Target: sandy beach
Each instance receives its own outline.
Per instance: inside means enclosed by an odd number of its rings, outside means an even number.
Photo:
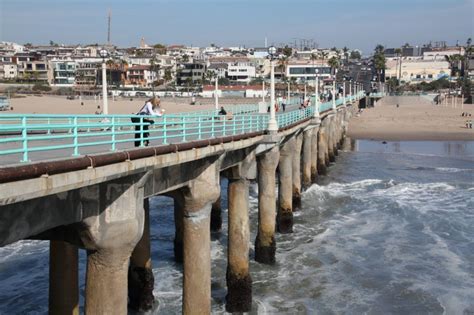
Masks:
[[[474,129],[467,129],[465,125],[467,120],[471,119],[474,123],[474,105],[465,103],[463,109],[458,102],[457,107],[434,105],[422,97],[413,97],[386,97],[377,103],[375,108],[364,109],[362,113],[354,116],[349,123],[349,137],[356,139],[365,139],[399,141],[408,140],[469,140],[474,141]],[[471,113],[471,117],[461,117],[463,112]]]
[[[10,104],[13,110],[2,112],[5,113],[57,114],[94,114],[98,110],[98,106],[102,107],[102,100],[92,98],[88,98],[69,100],[64,96],[28,96],[19,98],[12,98]],[[196,98],[196,105],[190,105],[192,99],[188,98],[177,98],[162,98],[161,106],[168,113],[175,113],[213,109],[214,107],[214,99],[206,98]],[[132,114],[137,112],[143,105],[147,98],[116,98],[115,100],[109,99],[109,114]],[[261,99],[241,98],[221,98],[219,104],[226,107],[238,104],[257,104]]]

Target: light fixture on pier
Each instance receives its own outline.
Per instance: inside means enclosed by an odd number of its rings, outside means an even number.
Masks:
[[[106,58],[108,58],[109,54],[109,52],[104,48],[102,48],[99,52],[100,57],[102,57],[102,84],[103,104],[103,113],[104,115],[108,115],[108,99],[107,89],[106,68]]]
[[[276,47],[272,46],[268,48],[268,52],[270,61],[271,72],[270,77],[270,117],[268,125],[268,131],[273,132],[277,132],[278,130],[278,125],[276,120],[275,109],[275,88],[274,65],[274,61],[277,56],[277,54],[276,56],[277,51]]]

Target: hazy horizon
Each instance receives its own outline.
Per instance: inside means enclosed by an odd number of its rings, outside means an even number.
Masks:
[[[314,40],[321,47],[347,47],[361,50],[368,55],[378,43],[388,47],[398,47],[407,42],[414,45],[421,45],[429,42],[444,41],[453,45],[458,41],[462,45],[474,32],[474,0],[422,0],[401,0],[389,2],[374,0],[347,1],[341,0],[295,0],[291,1],[273,0],[206,0],[202,1],[184,0],[138,0],[131,2],[122,0],[116,1],[71,0],[66,3],[59,0],[0,0],[0,40],[21,43],[48,44],[50,40],[60,44],[82,44],[105,43],[107,38],[107,19],[108,9],[112,12],[111,43],[121,47],[138,46],[143,36],[148,44],[180,44],[198,46],[207,46],[213,43],[219,46],[232,46],[263,47],[266,36],[269,45],[292,44],[300,39]]]

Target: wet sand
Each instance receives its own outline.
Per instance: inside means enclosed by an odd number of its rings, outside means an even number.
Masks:
[[[467,120],[471,119],[474,123],[474,104],[464,104],[463,109],[458,102],[457,108],[453,108],[451,104],[447,107],[443,105],[434,105],[427,100],[420,97],[387,97],[379,101],[375,108],[364,109],[363,112],[353,117],[350,122],[348,136],[355,139],[365,139],[399,141],[408,140],[430,140],[434,141],[447,140],[469,140],[474,141],[474,129],[467,129],[465,125]],[[461,117],[462,112],[470,113],[472,117]],[[398,109],[395,105],[399,104]]]
[[[23,98],[12,98],[10,104],[13,110],[2,112],[3,113],[59,114],[83,114],[87,115],[94,114],[98,110],[98,106],[102,107],[102,100],[90,98],[67,100],[65,96],[28,96]],[[176,113],[203,110],[214,109],[214,99],[208,98],[196,98],[196,105],[190,105],[192,99],[188,98],[179,98],[162,98],[162,106],[166,111],[166,113]],[[147,98],[141,98],[116,98],[114,102],[111,98],[108,102],[109,114],[132,114],[137,112],[143,105]],[[220,98],[219,104],[226,107],[238,104],[257,104],[261,99],[241,98]]]

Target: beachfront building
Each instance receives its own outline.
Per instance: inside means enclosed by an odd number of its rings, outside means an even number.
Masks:
[[[218,97],[236,97],[257,98],[261,98],[263,93],[267,94],[268,92],[262,90],[262,85],[219,85],[217,92]],[[216,93],[214,85],[204,85],[201,94],[200,92],[201,97],[210,98],[214,97],[215,93]]]
[[[6,81],[11,80],[15,80],[18,76],[18,68],[16,64],[9,62],[0,62],[0,80],[4,80]]]
[[[50,62],[53,73],[53,78],[52,85],[74,85],[75,81],[76,71],[76,62],[70,59],[68,60],[53,59]]]
[[[297,82],[314,81],[316,77],[323,80],[331,78],[331,69],[325,61],[319,60],[312,61],[310,60],[290,60],[286,66],[285,76],[290,79],[296,79]]]
[[[228,66],[228,68],[227,75],[230,81],[241,83],[249,83],[252,79],[256,77],[256,70],[254,65],[249,62],[239,62]]]
[[[156,71],[152,71],[150,65],[134,65],[127,68],[126,73],[125,86],[129,85],[135,87],[151,87],[153,83],[157,80],[158,77]]]
[[[76,68],[75,85],[75,89],[81,91],[86,91],[95,90],[97,87],[97,83],[98,73],[101,69],[102,59],[96,58],[85,58],[77,61]]]
[[[30,60],[32,61],[19,62],[17,63],[18,67],[18,77],[23,80],[30,82],[51,83],[53,75],[51,70],[47,61],[37,60]]]
[[[446,56],[461,55],[462,57],[465,53],[465,48],[461,46],[454,46],[452,47],[432,48],[428,50],[423,53],[423,59],[426,60],[446,60]]]
[[[387,59],[385,74],[386,80],[393,78],[399,79],[403,83],[409,83],[430,82],[441,78],[450,76],[450,64],[444,60],[425,60],[420,58],[414,59],[409,59],[402,56],[400,65],[400,58],[391,58]]]
[[[195,62],[193,63],[189,63],[181,64],[177,72],[177,84],[180,85],[189,84],[202,83],[203,81],[204,74],[206,70],[204,64],[199,62]]]

